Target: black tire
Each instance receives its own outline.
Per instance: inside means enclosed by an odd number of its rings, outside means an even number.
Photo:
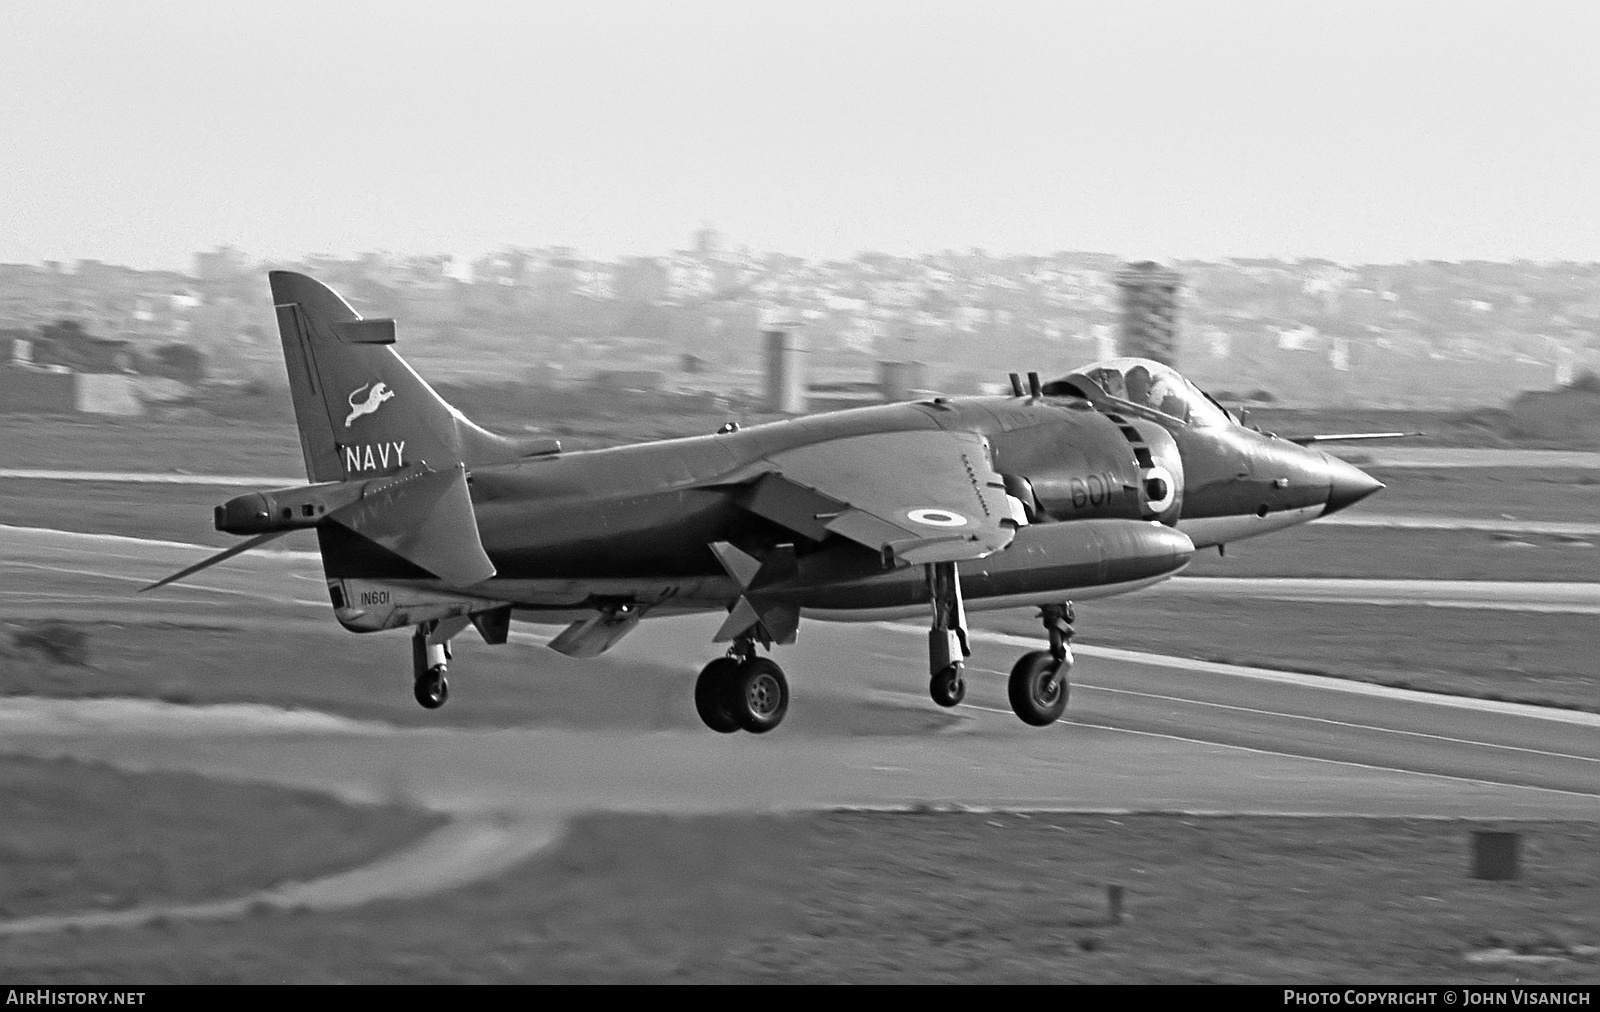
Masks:
[[[729,657],[714,659],[703,668],[695,684],[694,699],[697,712],[706,726],[719,733],[731,733],[740,729],[740,724],[729,703],[732,691],[732,682],[738,671],[739,662]]]
[[[1024,722],[1034,726],[1048,726],[1060,719],[1067,705],[1069,689],[1066,667],[1058,662],[1046,651],[1033,651],[1022,656],[1012,670],[1008,685],[1009,700],[1014,711]]]
[[[961,666],[952,664],[933,676],[930,682],[930,695],[935,703],[943,707],[954,707],[963,701],[966,690],[966,684],[962,674]]]
[[[448,683],[443,669],[437,669],[414,681],[414,697],[420,705],[427,709],[436,709],[443,706],[448,699],[449,693]]]
[[[730,691],[726,699],[731,710],[740,727],[751,733],[760,734],[775,729],[785,716],[789,700],[789,690],[782,669],[768,658],[755,658],[740,665],[734,677],[730,681]]]

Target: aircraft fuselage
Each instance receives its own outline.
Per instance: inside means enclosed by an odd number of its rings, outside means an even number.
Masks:
[[[814,543],[741,507],[749,476],[765,456],[795,447],[870,433],[931,429],[978,432],[987,438],[996,469],[1021,496],[1033,520],[1006,551],[961,566],[962,590],[971,608],[1002,607],[1060,598],[1084,599],[1146,586],[1183,568],[1196,546],[1250,536],[1316,516],[1328,508],[1330,483],[1325,455],[1242,427],[1202,430],[1124,406],[1096,407],[1081,399],[985,397],[892,404],[779,421],[729,432],[533,458],[472,469],[469,487],[483,545],[498,573],[478,594],[511,602],[531,618],[543,610],[552,621],[613,603],[633,603],[667,611],[719,610],[740,593],[707,546],[719,542],[758,547],[795,543],[799,566],[783,592],[811,616],[865,619],[926,609],[929,594],[920,567],[887,568],[877,554],[836,537]],[[330,581],[349,580],[351,588],[401,581],[448,592],[421,568],[336,525],[319,526]],[[1163,468],[1174,484],[1165,507],[1144,485],[1153,468]],[[1083,526],[1082,521],[1156,521],[1170,534],[1106,523]],[[345,595],[354,609],[360,590]]]

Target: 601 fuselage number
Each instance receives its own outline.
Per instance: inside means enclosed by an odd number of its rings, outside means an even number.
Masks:
[[[1116,485],[1112,475],[1108,473],[1098,473],[1082,477],[1073,477],[1069,484],[1072,505],[1076,509],[1083,509],[1089,507],[1098,507],[1106,503]]]

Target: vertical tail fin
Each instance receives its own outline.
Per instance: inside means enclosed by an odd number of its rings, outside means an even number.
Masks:
[[[293,272],[273,271],[269,276],[308,477],[316,482],[381,476],[421,462],[438,471],[460,464],[471,466],[512,460],[525,452],[517,444],[479,428],[446,402],[393,350],[393,320],[363,320],[336,292],[310,277]]]

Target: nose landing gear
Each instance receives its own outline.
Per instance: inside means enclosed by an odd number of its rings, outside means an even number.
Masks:
[[[720,733],[730,733],[739,730],[760,734],[773,730],[783,721],[789,702],[789,690],[782,668],[770,659],[756,656],[754,644],[749,638],[739,638],[727,657],[716,659],[707,664],[698,677],[694,693],[697,712],[707,726]]]
[[[1040,607],[1041,617],[1049,638],[1051,648],[1047,651],[1033,651],[1022,656],[1013,668],[1008,683],[1008,697],[1014,712],[1026,723],[1036,726],[1048,726],[1060,719],[1067,705],[1070,685],[1068,676],[1073,660],[1070,648],[1074,611],[1070,603]]]

